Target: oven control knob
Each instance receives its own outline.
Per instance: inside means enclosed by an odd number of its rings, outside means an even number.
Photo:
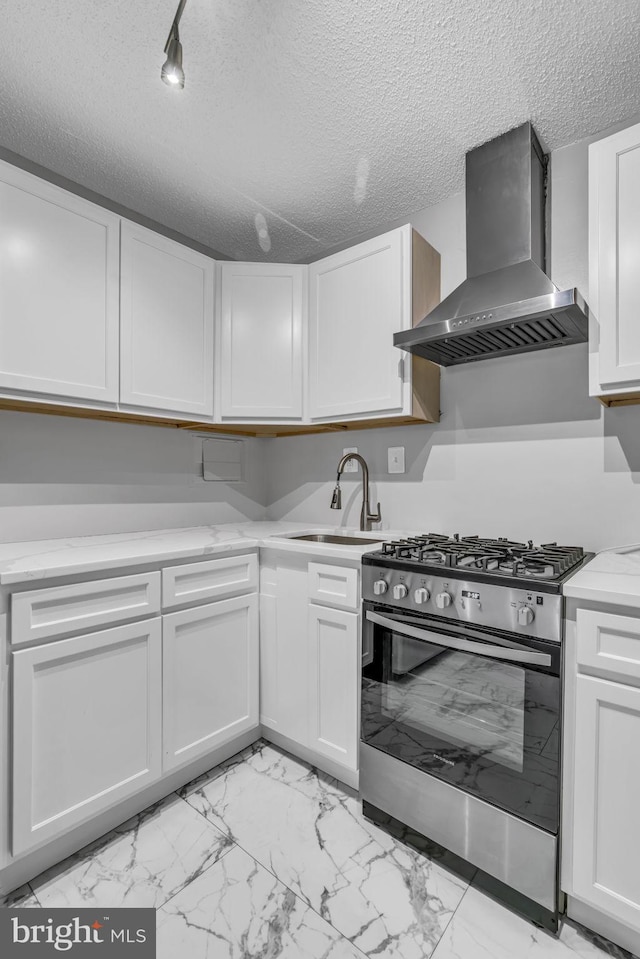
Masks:
[[[387,592],[388,586],[387,582],[383,580],[376,580],[373,585],[373,591],[375,595],[381,595]]]
[[[451,595],[447,592],[441,592],[436,597],[436,604],[438,608],[443,609],[448,607],[451,605],[452,599]]]
[[[535,617],[534,610],[530,607],[525,605],[518,608],[518,624],[522,626],[526,626],[530,625],[533,621]]]
[[[429,590],[423,587],[415,589],[413,598],[415,603],[419,605],[426,603],[429,600],[430,596]]]
[[[393,587],[393,595],[394,599],[402,599],[406,597],[408,593],[407,587],[403,584],[398,584]]]

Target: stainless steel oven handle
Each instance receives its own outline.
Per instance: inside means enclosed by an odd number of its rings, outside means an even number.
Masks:
[[[478,654],[489,658],[547,667],[551,667],[551,658],[549,654],[529,650],[515,649],[506,649],[502,647],[451,637],[445,637],[438,632],[415,628],[400,621],[390,619],[373,612],[367,611],[366,616],[367,621],[408,637],[435,644],[448,648]]]

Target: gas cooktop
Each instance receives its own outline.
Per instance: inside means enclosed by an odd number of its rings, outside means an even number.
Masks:
[[[381,550],[367,554],[366,563],[394,566],[401,565],[406,569],[442,570],[450,575],[487,581],[507,579],[511,582],[559,584],[573,571],[585,563],[592,556],[579,547],[560,546],[555,543],[536,546],[532,541],[521,543],[502,538],[493,539],[474,536],[447,535],[428,533],[384,543]]]

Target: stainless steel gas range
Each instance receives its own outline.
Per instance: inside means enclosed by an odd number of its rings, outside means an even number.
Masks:
[[[382,549],[362,557],[363,621],[360,787],[364,813],[382,823],[389,816],[476,865],[492,890],[539,924],[555,931],[558,919],[558,846],[560,785],[561,666],[563,615],[562,583],[592,556],[579,548],[516,543],[505,540],[430,534],[384,544]]]

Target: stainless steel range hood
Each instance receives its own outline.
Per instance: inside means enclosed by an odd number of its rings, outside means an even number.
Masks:
[[[447,297],[414,328],[394,335],[394,345],[444,366],[587,341],[588,335],[587,306],[576,289],[559,291],[545,272],[545,190],[547,162],[531,124],[527,123],[467,153],[466,170],[467,279]]]

